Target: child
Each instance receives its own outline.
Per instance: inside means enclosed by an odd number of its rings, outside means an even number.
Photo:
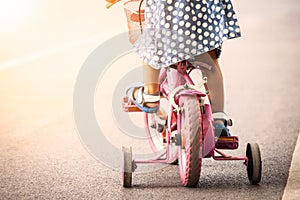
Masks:
[[[208,86],[210,90],[211,102],[215,128],[219,130],[223,136],[231,135],[227,128],[227,117],[224,111],[224,90],[222,73],[218,61],[220,54],[223,41],[235,38],[240,37],[240,29],[230,0],[145,0],[145,22],[146,26],[139,40],[134,44],[137,48],[137,52],[144,63],[144,84],[136,84],[130,87],[127,91],[128,96],[139,108],[145,112],[157,112],[159,108],[159,99],[160,101],[158,79],[161,68],[171,65],[183,60],[187,60],[191,58],[202,59],[209,56],[209,64],[214,67],[206,73],[208,80]]]

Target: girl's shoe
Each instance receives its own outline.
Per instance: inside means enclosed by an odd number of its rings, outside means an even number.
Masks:
[[[224,123],[214,123],[215,135],[215,136],[219,137],[221,136],[225,137],[227,136],[231,136],[231,135],[227,126],[232,126],[232,120],[228,118],[228,116],[223,112],[217,112],[212,114],[214,121],[221,121]]]
[[[127,88],[126,93],[127,95],[130,99],[138,108],[144,112],[149,113],[155,113],[158,111],[160,98],[159,92],[158,94],[145,94],[144,91],[144,84],[142,83],[136,83],[134,84],[133,84]],[[157,105],[153,107],[149,107],[144,105],[147,103],[156,103]],[[134,92],[136,92],[136,99],[134,96]]]

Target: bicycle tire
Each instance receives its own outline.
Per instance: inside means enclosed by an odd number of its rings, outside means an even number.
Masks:
[[[199,182],[201,172],[202,158],[202,121],[200,108],[199,101],[197,96],[193,96],[189,95],[190,96],[181,96],[179,99],[179,104],[183,109],[181,116],[181,144],[179,147],[178,154],[179,154],[178,158],[180,174],[181,181],[184,186],[189,187],[196,187]]]
[[[260,146],[256,143],[248,143],[247,146],[246,151],[246,155],[248,159],[247,173],[250,184],[254,185],[258,184],[261,180],[262,172],[262,166],[261,155],[259,147]]]

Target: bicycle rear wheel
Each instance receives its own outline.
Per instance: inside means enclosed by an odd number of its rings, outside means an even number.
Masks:
[[[202,121],[200,107],[198,99],[196,96],[182,96],[179,100],[179,104],[183,109],[181,116],[181,144],[178,151],[179,153],[178,159],[179,163],[179,167],[181,180],[183,185],[187,187],[197,187],[200,177],[202,161],[202,126],[201,128]]]

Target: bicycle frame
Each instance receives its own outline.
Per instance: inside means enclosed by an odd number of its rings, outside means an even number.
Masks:
[[[181,123],[181,115],[182,111],[180,106],[177,103],[180,96],[185,95],[197,95],[200,103],[202,116],[202,122],[201,126],[203,131],[203,146],[202,157],[207,158],[211,157],[215,160],[241,160],[245,161],[245,165],[248,166],[248,159],[246,156],[242,157],[236,157],[227,155],[223,153],[218,149],[215,148],[215,137],[214,133],[213,120],[210,103],[209,97],[207,91],[206,78],[201,76],[202,81],[196,86],[192,79],[191,80],[190,73],[194,70],[199,70],[201,71],[200,67],[190,66],[187,61],[182,61],[176,65],[168,67],[161,73],[159,81],[160,85],[160,90],[162,97],[167,98],[169,102],[168,122],[166,134],[166,142],[167,148],[162,152],[157,155],[154,159],[146,160],[133,160],[134,166],[137,164],[158,163],[170,163],[173,161],[170,153],[171,143],[171,135],[172,131],[177,130],[177,137],[175,138],[180,138]],[[145,113],[145,123],[148,119]],[[182,144],[176,144],[179,146]],[[178,155],[178,151],[176,154]]]

